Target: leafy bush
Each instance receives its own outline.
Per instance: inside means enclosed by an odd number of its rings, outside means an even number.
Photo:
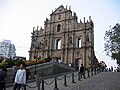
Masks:
[[[32,66],[30,65],[40,64],[45,62],[45,60],[30,60],[25,62],[26,66]]]
[[[7,68],[11,68],[14,64],[14,60],[10,60],[9,59],[5,60],[5,65]]]
[[[25,67],[25,61],[21,60],[16,60],[15,65],[18,66],[21,64],[23,64]]]
[[[52,60],[49,58],[45,58],[45,60],[44,58],[45,62],[50,62]]]
[[[37,64],[40,64],[45,62],[45,60],[37,60]]]
[[[37,59],[31,60],[10,60],[10,59],[0,62],[0,69],[4,67],[9,68],[10,68],[15,65],[16,66],[20,66],[18,65],[23,64],[25,66],[29,66],[37,64],[45,63],[46,62],[50,62],[51,60],[51,58],[44,58],[46,59],[41,59],[35,60]]]
[[[36,61],[32,61],[30,60],[25,63],[27,67],[28,66],[35,65],[36,63]]]
[[[0,63],[0,69],[2,69],[4,67],[2,63]]]

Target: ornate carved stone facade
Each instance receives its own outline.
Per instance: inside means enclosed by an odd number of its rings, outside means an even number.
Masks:
[[[52,58],[56,58],[62,60],[63,62],[72,64],[78,67],[80,66],[80,63],[83,63],[85,67],[89,67],[90,65],[94,63],[94,59],[93,61],[94,55],[94,25],[92,19],[91,21],[91,17],[89,17],[89,20],[85,20],[85,17],[83,22],[80,20],[78,23],[78,18],[75,12],[74,13],[71,11],[71,7],[69,7],[69,9],[63,7],[65,6],[61,5],[54,11],[50,14],[50,19],[46,19],[44,23],[44,30],[42,27],[39,31],[39,29],[38,25],[36,30],[34,26],[33,29],[31,43],[31,47],[29,53],[29,59],[35,58],[34,57],[34,56],[42,58],[46,58],[49,56]]]

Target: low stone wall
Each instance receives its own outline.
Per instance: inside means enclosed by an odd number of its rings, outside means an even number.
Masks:
[[[71,68],[67,65],[61,64],[63,63],[53,62],[49,62],[47,63],[46,63],[34,65],[27,67],[26,68],[30,70],[30,79],[34,79],[34,73],[35,75],[34,71],[35,73],[35,66],[36,68],[36,74],[42,77],[44,77],[58,74],[71,71],[71,70],[75,70],[72,68]],[[14,82],[14,78],[17,70],[18,70],[19,67],[15,66],[11,67],[13,68],[7,68],[8,71],[7,72],[6,83],[13,83]]]
[[[7,68],[8,71],[7,72],[6,83],[13,83],[14,81],[15,71],[14,73],[14,68]]]

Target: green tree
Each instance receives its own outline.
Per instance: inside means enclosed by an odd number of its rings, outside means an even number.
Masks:
[[[117,64],[119,64],[120,66],[120,24],[118,23],[114,26],[109,28],[111,29],[107,31],[106,30],[104,39],[105,41],[104,46],[106,54],[107,55],[111,57],[112,59],[117,60]]]

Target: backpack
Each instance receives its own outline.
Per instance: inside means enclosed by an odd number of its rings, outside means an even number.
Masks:
[[[30,70],[29,69],[25,69],[26,71],[26,77],[27,81],[30,75]]]

